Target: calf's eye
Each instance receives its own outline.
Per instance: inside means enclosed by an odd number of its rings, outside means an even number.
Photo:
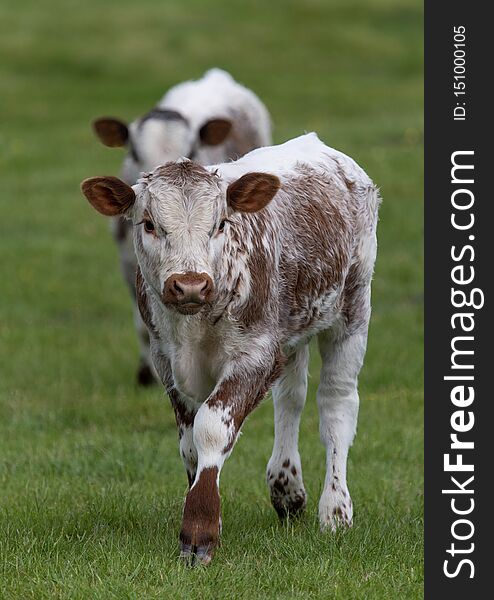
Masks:
[[[152,233],[155,231],[155,227],[153,223],[149,220],[147,219],[143,221],[144,229],[147,233]]]
[[[227,220],[222,220],[219,225],[218,229],[218,233],[223,233],[225,227],[226,221]]]

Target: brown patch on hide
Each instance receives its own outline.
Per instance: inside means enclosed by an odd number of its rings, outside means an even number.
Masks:
[[[220,530],[220,497],[217,484],[218,467],[209,467],[201,470],[197,482],[187,495],[183,513],[183,520],[180,535],[180,540],[184,545],[198,548],[203,547],[208,548],[208,554],[212,553],[218,542]]]
[[[285,361],[284,357],[280,353],[274,360],[270,371],[260,368],[242,377],[238,375],[234,375],[223,381],[216,392],[207,402],[209,407],[224,410],[230,407],[230,414],[228,422],[224,421],[227,426],[233,425],[233,430],[231,438],[223,450],[225,454],[232,449],[239,431],[245,419],[261,401],[272,385],[281,374]]]
[[[342,312],[350,332],[354,333],[360,326],[366,325],[370,315],[368,304],[368,282],[363,281],[361,269],[359,263],[354,263],[350,268],[346,277],[343,296]]]
[[[104,117],[93,120],[92,126],[95,133],[103,144],[109,147],[124,147],[127,143],[129,138],[129,134],[127,126],[123,121],[112,117]]]
[[[212,119],[204,124],[199,131],[199,138],[203,144],[214,146],[223,143],[228,136],[232,128],[232,124],[230,120],[224,119]]]
[[[97,211],[106,216],[115,216],[123,214],[135,203],[135,194],[133,189],[128,185],[116,177],[110,176],[105,177],[95,177],[84,180],[81,184],[81,190],[88,200]]]
[[[195,412],[188,409],[180,398],[178,393],[175,388],[170,388],[168,391],[172,404],[175,414],[177,425],[183,425],[189,427],[193,426],[195,418]]]
[[[239,249],[243,248],[242,233],[243,228],[250,228],[250,240],[253,246],[247,257],[247,268],[250,278],[250,294],[245,304],[239,308],[235,317],[247,330],[256,322],[269,329],[280,323],[288,336],[309,328],[321,318],[321,305],[319,301],[333,291],[341,290],[352,259],[354,241],[354,218],[348,206],[353,202],[350,194],[337,177],[333,179],[306,165],[298,165],[296,175],[284,182],[276,210],[280,222],[274,221],[270,210],[244,216],[238,227],[231,227],[232,240]],[[281,241],[284,245],[278,267],[266,247],[275,248]]]
[[[301,296],[312,295],[319,296],[340,283],[346,270],[350,257],[350,228],[351,224],[346,221],[338,208],[330,205],[323,211],[320,206],[309,202],[304,208],[303,219],[293,221],[297,236],[309,235],[312,239],[312,246],[306,253],[307,258],[306,269],[299,269],[297,276],[297,290],[298,302],[302,300]],[[319,259],[325,263],[318,278],[314,277],[310,268],[311,262]],[[310,195],[317,193],[317,186],[309,180],[305,194]],[[310,230],[302,231],[304,227]]]
[[[249,221],[248,225],[252,231],[252,239],[253,249],[247,255],[247,269],[250,276],[250,293],[246,303],[241,306],[235,316],[246,330],[256,324],[263,328],[272,328],[276,312],[276,304],[280,300],[272,294],[273,277],[276,275],[272,257],[268,256],[262,239],[266,237],[269,245],[274,244],[274,240],[268,228],[267,220],[269,219],[269,214],[262,212],[245,216]],[[235,233],[238,237],[237,248],[247,250],[241,238],[241,230]]]
[[[265,256],[255,254],[248,257],[247,264],[250,272],[251,282],[250,296],[245,304],[240,308],[238,317],[240,322],[248,329],[257,323],[266,323],[266,327],[270,327],[273,319],[272,310],[273,302],[270,302],[270,290],[268,289],[270,272],[267,267],[267,261]]]
[[[341,289],[352,258],[354,239],[354,220],[349,207],[352,200],[348,191],[338,179],[333,179],[307,165],[297,165],[297,174],[283,183],[283,193],[287,195],[289,201],[286,205],[285,224],[292,234],[288,241],[289,247],[283,252],[280,264],[280,279],[284,283],[283,298],[280,304],[280,321],[285,324],[290,335],[308,328],[321,318],[319,300],[335,290]]]
[[[281,183],[278,177],[267,173],[252,172],[244,175],[229,185],[227,191],[227,204],[235,211],[251,213],[256,212],[264,208],[273,198],[281,187]]]

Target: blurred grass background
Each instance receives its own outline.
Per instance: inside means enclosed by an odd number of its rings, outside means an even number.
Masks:
[[[400,599],[422,597],[422,59],[422,3],[417,0],[200,1],[2,0],[0,4],[0,399],[0,598],[277,598]],[[79,192],[79,182],[87,176],[118,173],[122,154],[99,146],[88,125],[93,117],[109,113],[129,120],[146,111],[175,83],[199,76],[210,66],[222,66],[261,96],[272,113],[276,143],[313,129],[328,144],[354,157],[381,188],[383,198],[368,354],[362,374],[359,431],[349,460],[349,484],[355,507],[355,528],[341,535],[322,535],[317,528],[317,504],[324,477],[324,454],[319,439],[315,397],[319,361],[315,352],[311,364],[310,391],[301,430],[301,451],[309,502],[306,516],[293,524],[281,525],[270,505],[263,478],[272,443],[272,404],[267,400],[251,417],[222,477],[224,539],[211,568],[190,571],[179,564],[177,538],[186,479],[178,453],[172,412],[161,389],[139,390],[133,386],[137,352],[129,299],[118,269],[117,253],[104,220],[91,210]]]

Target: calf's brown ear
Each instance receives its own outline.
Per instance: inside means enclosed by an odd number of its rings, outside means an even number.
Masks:
[[[135,201],[134,189],[116,177],[108,176],[106,177],[95,177],[84,180],[81,184],[81,190],[88,200],[97,211],[106,216],[114,216],[126,213]]]
[[[120,120],[110,117],[103,117],[94,120],[92,126],[95,133],[103,144],[109,147],[124,147],[127,143],[129,136],[127,125]]]
[[[280,188],[281,183],[278,177],[266,173],[252,172],[244,175],[240,178],[229,185],[227,189],[227,203],[235,211],[252,213],[260,210],[266,206],[272,199]]]
[[[204,124],[199,131],[199,135],[201,142],[207,145],[212,145],[212,146],[221,144],[226,138],[230,132],[232,125],[231,121],[224,119],[212,119]]]

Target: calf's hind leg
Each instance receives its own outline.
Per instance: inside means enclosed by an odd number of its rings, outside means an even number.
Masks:
[[[134,321],[138,337],[139,347],[139,364],[136,377],[138,385],[147,386],[151,385],[156,382],[154,369],[151,357],[150,346],[150,340],[148,330],[141,317],[137,306],[134,306]]]
[[[280,518],[295,514],[303,510],[306,504],[306,494],[303,483],[300,455],[298,449],[299,428],[302,411],[305,403],[307,391],[307,372],[309,353],[308,345],[304,345],[295,352],[288,360],[283,370],[283,374],[272,389],[274,412],[275,439],[272,454],[268,464],[266,476],[272,503]]]
[[[141,315],[140,309],[138,308],[139,294],[138,286],[142,285],[142,276],[139,274],[140,281],[137,280],[137,259],[134,250],[132,238],[132,226],[131,222],[122,217],[117,217],[112,220],[112,228],[113,234],[118,246],[122,273],[133,301],[134,322],[138,338],[139,348],[139,363],[137,373],[137,384],[147,386],[156,382],[157,376],[151,357],[150,344],[150,339],[147,327]]]
[[[365,352],[367,334],[362,332],[340,338],[332,338],[330,331],[318,335],[322,364],[321,375],[317,395],[320,420],[320,433],[321,439],[326,448],[326,474],[324,486],[319,505],[319,516],[322,529],[330,528],[334,531],[338,525],[351,526],[353,521],[353,507],[346,480],[347,460],[348,452],[356,431],[359,402],[357,383]]]

